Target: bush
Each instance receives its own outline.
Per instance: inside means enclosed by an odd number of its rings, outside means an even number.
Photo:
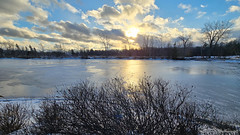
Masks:
[[[23,128],[25,127],[28,121],[28,116],[27,109],[19,104],[16,104],[9,103],[2,105],[0,111],[0,134],[8,134]]]
[[[36,129],[40,129],[36,132],[44,134],[51,133],[74,134],[152,134],[198,134],[198,130],[199,124],[198,119],[205,119],[208,115],[201,116],[208,113],[208,108],[203,108],[199,105],[193,102],[187,101],[191,90],[180,86],[172,86],[166,81],[159,79],[153,80],[149,77],[144,77],[135,85],[126,83],[120,78],[115,78],[103,84],[99,88],[92,83],[85,81],[59,92],[61,100],[56,101],[48,100],[42,104],[39,112],[36,117]]]
[[[37,122],[37,125],[34,125],[30,131],[30,132],[42,134],[56,133],[60,133],[63,128],[64,123],[63,118],[61,115],[61,110],[62,110],[60,106],[58,105],[56,100],[55,99],[53,100],[47,100],[41,103],[39,111],[33,116],[35,121],[36,124]]]

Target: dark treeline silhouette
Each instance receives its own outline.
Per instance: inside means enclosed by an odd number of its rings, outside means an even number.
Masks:
[[[169,44],[165,47],[143,47],[139,49],[121,50],[92,50],[94,49],[87,50],[87,49],[76,51],[77,50],[62,51],[64,50],[52,51],[45,52],[43,51],[38,51],[30,45],[23,48],[21,48],[16,43],[15,47],[7,48],[4,49],[0,47],[0,58],[13,58],[11,57],[18,58],[76,58],[74,57],[83,58],[88,58],[92,57],[101,58],[113,57],[122,58],[132,57],[141,59],[142,58],[156,58],[179,59],[184,59],[185,57],[202,56],[202,58],[206,58],[206,56],[210,57],[209,53],[211,53],[211,56],[215,56],[220,57],[235,55],[240,55],[240,42],[239,40],[235,40],[227,43],[222,43],[215,45],[211,47],[206,45],[199,47],[186,46],[176,45],[176,43],[172,44],[174,45]]]

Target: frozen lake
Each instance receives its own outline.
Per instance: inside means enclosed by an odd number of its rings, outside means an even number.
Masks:
[[[0,95],[2,95],[6,98],[40,97],[50,94],[58,87],[65,85],[70,85],[83,80],[88,79],[98,83],[116,76],[120,76],[126,78],[127,81],[135,83],[140,78],[145,75],[149,75],[153,78],[162,78],[166,80],[171,80],[171,82],[176,82],[189,87],[194,86],[193,92],[193,96],[195,95],[197,100],[204,101],[211,100],[219,108],[228,112],[236,114],[240,112],[240,63],[235,63],[220,61],[184,61],[162,60],[113,60],[96,59],[92,60],[72,59],[52,59],[48,60],[34,59],[0,59]]]

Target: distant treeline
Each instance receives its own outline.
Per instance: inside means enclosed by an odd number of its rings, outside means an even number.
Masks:
[[[72,58],[76,57],[83,58],[87,58],[97,56],[95,57],[100,57],[104,58],[109,57],[114,57],[123,58],[127,57],[148,58],[155,58],[157,57],[171,59],[184,59],[184,57],[186,57],[201,56],[206,58],[212,56],[223,56],[240,55],[240,42],[239,40],[235,40],[227,43],[221,43],[210,48],[209,46],[195,47],[190,46],[186,47],[184,47],[174,44],[173,45],[169,44],[168,45],[168,46],[163,48],[151,47],[142,47],[141,49],[119,50],[92,50],[94,49],[86,50],[88,49],[76,51],[77,50],[70,50],[66,51],[62,50],[56,51],[38,51],[30,45],[27,47],[21,48],[16,43],[15,47],[8,48],[2,49],[4,48],[0,48],[0,58],[13,58],[11,57],[18,58]]]

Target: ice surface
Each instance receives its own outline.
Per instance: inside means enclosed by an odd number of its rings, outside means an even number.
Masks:
[[[194,86],[193,92],[192,94],[195,100],[202,101],[210,100],[217,107],[225,113],[223,114],[239,114],[240,110],[240,64],[234,60],[222,60],[200,61],[192,61],[156,60],[136,60],[104,59],[92,59],[88,60],[78,59],[31,59],[27,60],[23,59],[0,59],[0,95],[4,95],[4,99],[25,98],[41,98],[44,96],[55,93],[56,87],[60,89],[86,79],[90,80],[96,83],[100,83],[106,80],[117,76],[124,77],[129,83],[136,83],[143,75],[149,75],[153,78],[161,78],[182,84],[188,87]]]

